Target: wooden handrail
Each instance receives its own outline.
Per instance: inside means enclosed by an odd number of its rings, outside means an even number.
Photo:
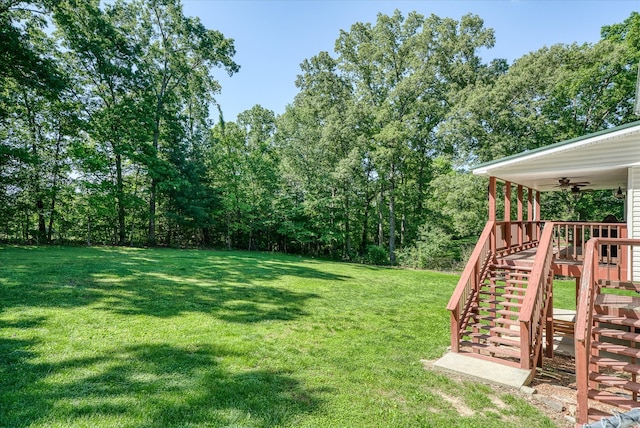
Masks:
[[[554,224],[549,222],[545,224],[533,264],[531,273],[520,312],[519,319],[521,335],[521,367],[525,369],[531,369],[534,364],[534,360],[542,345],[541,342],[542,335],[537,325],[542,322],[542,312],[544,309],[547,286],[548,275],[552,267],[553,251],[552,245]],[[532,348],[534,351],[532,355]]]
[[[586,245],[585,256],[579,294],[574,335],[575,343],[577,402],[577,421],[588,422],[589,359],[590,359],[592,316],[595,294],[596,269],[598,265],[598,259],[599,239],[590,239]]]
[[[594,256],[597,256],[598,243],[601,239],[590,239],[586,245],[585,260],[580,285],[577,312],[574,336],[576,342],[584,342],[591,334],[587,334],[588,326],[587,328],[588,321],[591,317],[590,309],[591,309],[595,285],[595,268],[597,265],[597,257],[594,261]]]
[[[532,274],[528,283],[519,318],[520,322],[531,320],[533,310],[537,299],[538,294],[544,290],[543,286],[548,272],[544,272],[544,267],[551,264],[553,254],[551,245],[553,236],[554,223],[547,222],[544,227],[537,251],[533,263]]]
[[[488,245],[495,226],[496,221],[488,221],[470,257],[447,306],[447,310],[452,311],[457,309],[461,298],[467,285],[471,279],[479,263],[486,246]]]
[[[494,235],[495,225],[495,221],[488,221],[467,264],[448,304],[446,309],[450,311],[451,341],[451,350],[458,353],[461,336],[461,331],[464,327],[463,324],[468,317],[468,313],[471,309],[470,304],[477,294],[483,271],[485,271],[486,265],[492,257],[492,250],[495,240]]]

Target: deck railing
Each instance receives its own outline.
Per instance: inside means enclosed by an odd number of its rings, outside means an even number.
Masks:
[[[586,242],[592,238],[627,238],[627,228],[626,224],[618,223],[599,223],[577,222],[555,222],[554,235],[554,250],[557,261],[580,261],[584,260],[583,254]],[[611,245],[599,252],[601,263],[621,263],[620,257],[621,253],[619,246],[617,245]]]
[[[495,222],[488,221],[469,259],[453,294],[446,308],[450,311],[451,329],[451,350],[458,353],[461,336],[461,331],[465,328],[468,321],[473,302],[477,300],[480,285],[487,271],[490,261],[495,257],[492,248],[495,242]]]
[[[640,261],[640,240],[636,239],[612,238],[594,238],[587,241],[584,256],[584,262],[583,273],[581,278],[574,335],[575,339],[576,374],[577,396],[577,421],[585,424],[588,420],[589,362],[590,358],[593,322],[592,318],[596,296],[599,292],[599,281],[614,278],[620,273],[618,265],[611,263],[603,263],[602,260],[607,258],[601,253],[617,247],[620,251],[621,265],[628,266],[620,278],[632,280],[638,280],[638,273],[634,271],[634,265],[638,265]]]
[[[506,221],[502,222],[496,222],[496,229],[495,233],[496,239],[496,251],[499,255],[503,255],[512,253],[536,246],[540,238],[542,225],[543,223],[535,221]]]
[[[554,223],[548,222],[543,229],[532,267],[531,275],[529,279],[519,317],[521,344],[521,367],[525,369],[532,369],[541,356],[543,323],[546,323],[547,337],[553,338],[550,300],[552,296],[550,276],[552,270],[553,256],[553,243]]]

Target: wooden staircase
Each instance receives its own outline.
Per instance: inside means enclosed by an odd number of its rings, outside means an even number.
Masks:
[[[520,335],[519,318],[525,295],[532,266],[511,266],[494,262],[489,265],[488,274],[481,283],[479,289],[477,303],[472,312],[469,322],[461,333],[462,338],[460,351],[472,353],[480,357],[493,360],[497,359],[503,364],[520,367],[521,349],[522,345]]]
[[[640,389],[640,323],[640,282],[628,280],[619,280],[620,277],[637,278],[633,271],[633,264],[629,265],[629,271],[616,272],[617,266],[611,263],[603,263],[600,253],[609,246],[616,246],[621,249],[621,259],[629,258],[640,249],[640,240],[628,239],[595,238],[587,241],[583,273],[580,285],[575,332],[576,380],[577,388],[577,426],[611,416],[616,412],[626,412],[640,407],[638,396]]]
[[[552,330],[551,310],[553,271],[552,231],[553,225],[546,226],[539,241],[519,239],[517,245],[501,246],[496,245],[496,232],[502,226],[489,222],[484,230],[447,307],[451,314],[451,351],[521,369],[529,373],[529,380],[533,377],[536,365],[541,365],[543,329]],[[529,250],[536,247],[534,259],[513,257],[523,250]],[[546,336],[553,337],[552,331]]]
[[[586,365],[587,373],[586,391],[582,391],[588,398],[621,411],[626,411],[640,407],[638,396],[640,389],[640,360],[640,299],[637,294],[640,289],[640,284],[627,281],[614,281],[598,279],[591,312],[590,341]],[[594,421],[611,415],[612,411],[608,412],[591,402],[585,410],[588,420]],[[614,295],[611,290],[623,290]]]

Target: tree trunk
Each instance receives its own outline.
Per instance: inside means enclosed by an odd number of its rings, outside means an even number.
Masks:
[[[49,222],[47,236],[47,240],[50,244],[52,241],[52,235],[55,212],[55,206],[57,197],[59,174],[59,167],[61,144],[62,141],[60,135],[58,135],[55,152],[54,161],[52,190],[51,197],[49,218]]]
[[[391,263],[395,264],[396,259],[395,254],[395,176],[394,166],[392,163],[391,168],[391,175],[389,185],[389,258]]]
[[[149,245],[156,245],[156,225],[155,221],[156,211],[156,199],[157,183],[155,178],[152,178],[151,183],[150,189],[149,210],[149,221],[148,234],[147,241]]]
[[[117,235],[118,245],[124,245],[126,240],[125,219],[124,192],[124,187],[122,171],[122,158],[120,154],[116,154],[115,161],[116,159],[116,183],[118,227],[118,233]]]
[[[148,245],[156,245],[157,240],[156,237],[156,207],[157,185],[157,180],[155,176],[152,176],[150,189],[149,210],[149,218],[148,241]],[[162,96],[164,96],[164,91],[166,87],[166,82],[163,82],[162,90],[157,100],[157,106],[154,120],[153,139],[153,156],[157,159],[159,148],[159,138],[161,117],[161,113],[163,106]],[[153,174],[156,171],[152,171]]]
[[[46,227],[44,213],[44,201],[39,196],[36,201],[36,206],[38,218],[38,244],[45,240],[46,236]]]
[[[362,229],[360,248],[360,255],[364,255],[366,250],[368,234],[368,229],[369,215],[371,199],[367,199],[364,211],[364,215]]]
[[[350,201],[346,186],[344,190],[345,192],[345,214],[344,212],[345,220],[345,255],[348,259],[351,254],[351,241],[350,218],[349,212],[350,206]]]
[[[56,194],[55,185],[54,187],[53,194],[52,194],[50,206],[50,211],[47,234],[47,242],[51,243],[52,241],[52,234],[54,219],[55,208]]]
[[[382,208],[384,203],[384,185],[381,185],[380,194],[380,198],[378,206],[378,245],[383,247],[384,243],[384,237],[383,220],[384,220],[383,216],[383,212]]]
[[[91,218],[89,215],[87,218],[87,246],[91,246]]]

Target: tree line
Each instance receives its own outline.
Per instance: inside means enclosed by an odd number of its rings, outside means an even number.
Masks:
[[[75,244],[205,246],[311,254],[376,263],[399,263],[415,266],[445,267],[458,257],[457,244],[478,235],[486,220],[487,182],[468,173],[471,165],[636,120],[632,112],[640,51],[640,15],[634,12],[625,22],[604,27],[597,43],[546,46],[509,64],[503,59],[484,62],[479,54],[494,46],[495,35],[478,16],[468,14],[458,20],[412,13],[379,14],[375,23],[356,23],[338,34],[334,47],[302,62],[296,84],[298,93],[281,116],[258,105],[227,122],[214,98],[221,88],[214,74],[239,72],[233,40],[184,14],[179,0],[118,0],[102,5],[99,0],[0,0],[0,240],[7,242]],[[545,195],[546,218],[592,220],[606,212],[623,213],[620,203],[608,192],[592,192],[577,199],[561,192]]]

